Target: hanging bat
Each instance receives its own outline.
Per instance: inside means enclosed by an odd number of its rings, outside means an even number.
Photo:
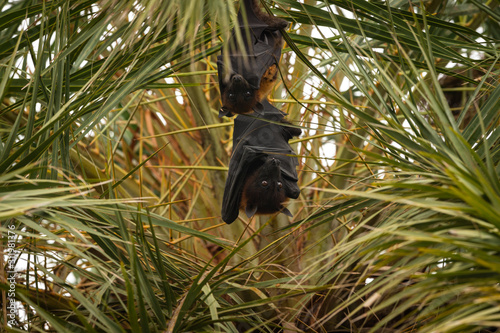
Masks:
[[[283,38],[279,30],[288,27],[287,21],[262,12],[258,4],[259,0],[243,0],[244,8],[238,12],[238,25],[243,38],[244,50],[240,49],[236,41],[236,36],[234,32],[227,43],[229,54],[230,64],[225,64],[223,56],[219,56],[217,61],[219,82],[222,102],[222,106],[219,112],[219,117],[237,114],[244,114],[262,110],[261,101],[267,97],[276,83],[278,76],[278,63],[281,56],[281,50],[283,46]]]
[[[290,198],[295,199],[300,195],[300,189],[297,184],[298,179],[296,168],[298,161],[288,142],[294,136],[300,135],[301,130],[292,126],[284,118],[285,114],[271,105],[268,100],[262,101],[263,112],[237,116],[234,122],[233,143],[233,153],[229,165],[228,175],[224,190],[222,210],[222,219],[229,224],[236,220],[241,209],[250,217],[256,214],[271,214],[282,212],[290,216],[292,215],[282,204]]]

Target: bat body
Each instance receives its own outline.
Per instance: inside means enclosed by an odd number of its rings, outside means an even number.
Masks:
[[[269,94],[277,81],[278,75],[278,63],[281,56],[281,50],[283,46],[283,37],[279,30],[288,27],[287,21],[262,12],[258,4],[259,0],[243,0],[245,17],[240,9],[238,16],[238,22],[241,35],[243,38],[244,50],[236,42],[235,32],[226,44],[229,52],[229,64],[225,63],[223,56],[218,56],[217,64],[218,68],[219,84],[222,102],[222,106],[219,112],[220,117],[261,111],[261,103]]]
[[[297,184],[298,179],[296,168],[298,161],[288,142],[292,137],[300,135],[301,130],[290,126],[291,124],[285,121],[283,113],[271,105],[267,100],[262,100],[262,113],[253,113],[249,115],[238,115],[234,121],[233,150],[224,191],[222,211],[222,219],[228,224],[233,222],[238,217],[240,208],[249,216],[256,214],[270,214],[281,212],[291,216],[289,211],[282,204],[289,198],[297,198],[301,192]]]

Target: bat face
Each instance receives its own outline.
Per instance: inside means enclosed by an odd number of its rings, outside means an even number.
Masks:
[[[265,71],[260,81],[260,88],[256,89],[241,75],[237,74],[233,74],[228,82],[226,82],[226,88],[222,95],[222,110],[223,114],[245,114],[255,111],[259,112],[262,108],[259,103],[269,95],[277,80],[278,74],[278,68],[276,64],[273,64]]]
[[[269,156],[264,163],[248,176],[243,188],[242,199],[240,205],[240,209],[245,211],[246,215],[251,218],[253,215],[272,214],[280,211],[291,216],[291,213],[282,205],[287,199],[281,174],[280,161]]]
[[[253,108],[258,102],[257,98],[256,89],[253,88],[244,77],[238,74],[233,74],[230,79],[224,92],[222,96],[222,109],[228,112],[239,114],[243,114],[253,112]]]

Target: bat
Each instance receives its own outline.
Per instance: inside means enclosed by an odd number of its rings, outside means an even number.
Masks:
[[[285,114],[270,104],[268,100],[262,100],[262,113],[254,113],[247,115],[238,115],[234,121],[233,144],[233,151],[229,166],[223,197],[223,201],[221,213],[224,221],[229,224],[238,218],[240,208],[250,217],[256,214],[270,214],[281,212],[290,216],[292,215],[282,204],[289,198],[296,199],[300,194],[300,189],[297,184],[298,179],[296,168],[298,161],[288,142],[292,137],[300,135],[302,130],[292,126],[285,119]]]
[[[231,117],[235,114],[244,114],[262,110],[261,101],[267,97],[277,81],[278,75],[278,63],[281,56],[281,50],[283,46],[283,38],[279,30],[288,27],[288,22],[284,20],[262,12],[258,4],[259,0],[243,0],[244,8],[238,12],[238,28],[243,38],[244,50],[240,49],[236,42],[236,35],[234,31],[227,44],[229,54],[230,64],[225,64],[223,56],[218,56],[217,61],[219,83],[222,105],[219,111],[219,117],[227,116]]]

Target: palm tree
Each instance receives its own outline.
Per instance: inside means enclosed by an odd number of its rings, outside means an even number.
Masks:
[[[236,3],[224,1],[22,1],[1,3],[0,26],[1,95],[0,118],[0,185],[2,328],[12,331],[103,332],[143,331],[190,332],[276,332],[495,332],[500,326],[499,296],[500,208],[500,105],[498,36],[500,15],[496,1],[367,2],[358,0],[261,2],[266,9],[292,23],[285,35],[286,44],[280,66],[282,81],[274,90],[271,101],[289,114],[289,120],[304,131],[301,137],[291,142],[300,160],[299,172],[300,198],[290,203],[293,219],[282,215],[239,220],[228,227],[219,219],[222,194],[231,149],[232,119],[218,119],[219,98],[215,58],[236,19]]]

